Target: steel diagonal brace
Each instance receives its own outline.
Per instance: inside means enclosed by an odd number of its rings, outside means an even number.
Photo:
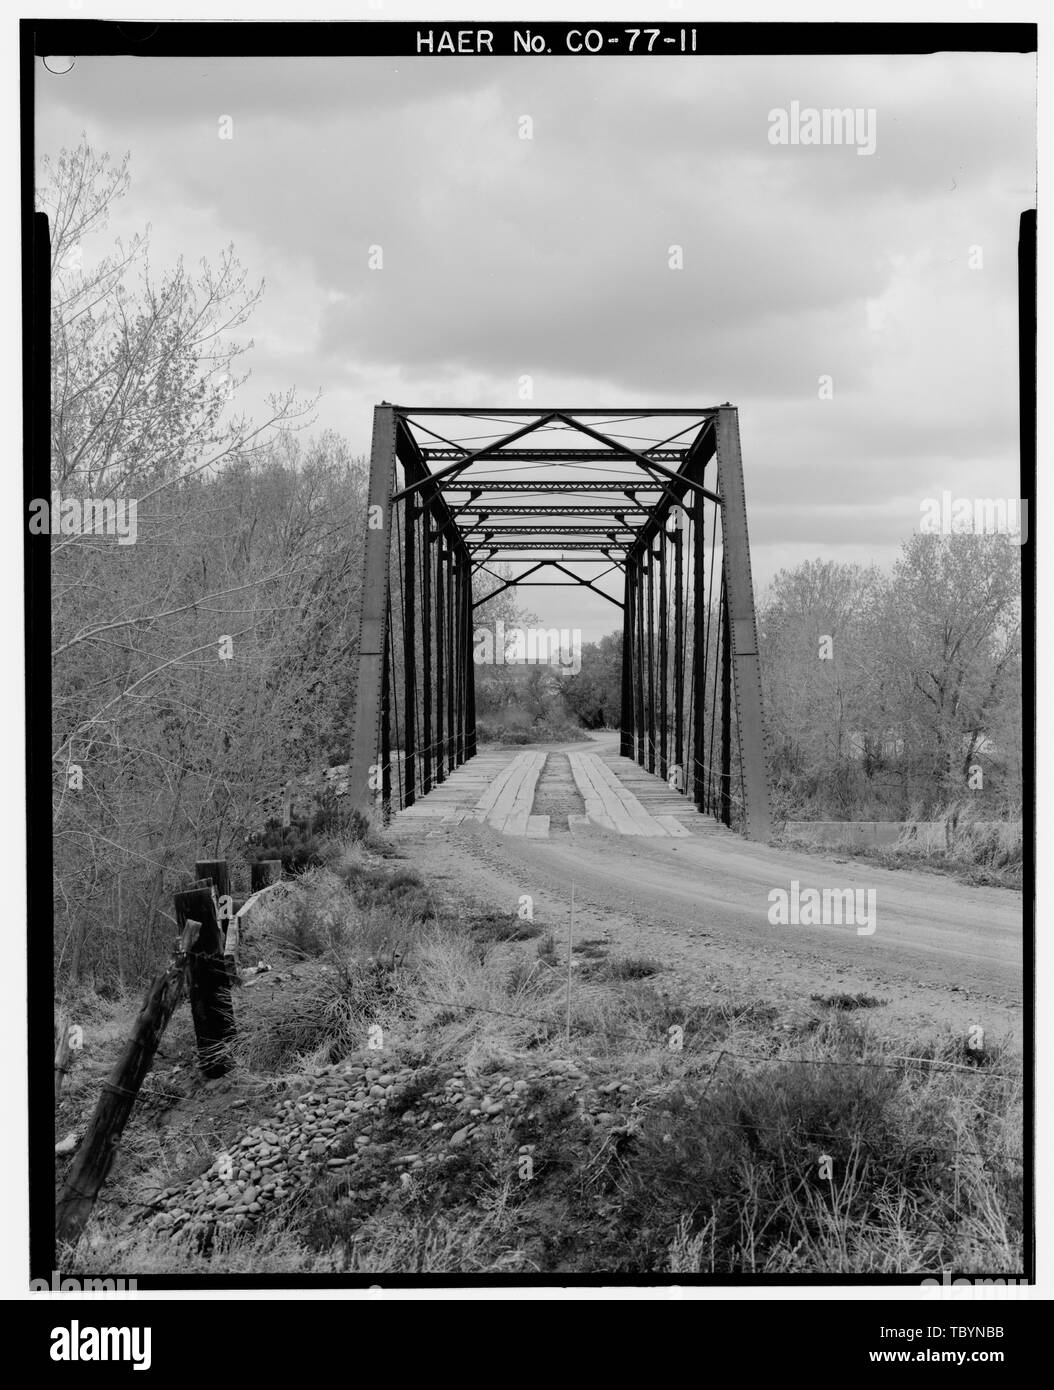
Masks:
[[[536,430],[558,417],[555,411],[530,422],[498,441],[466,455],[462,460],[450,464],[425,478],[405,487],[390,500],[394,503],[423,487],[433,484],[446,477],[459,474],[473,463],[481,459],[492,457],[508,444]]]
[[[671,481],[686,485],[717,503],[721,501],[720,497],[701,484],[626,446],[617,443],[606,436],[570,416],[554,412],[556,418],[594,439],[609,448],[620,452],[630,457],[651,476],[657,485],[662,486],[660,479],[655,477],[656,472]],[[673,505],[680,505],[680,501],[668,487],[663,487],[663,493],[670,498]]]

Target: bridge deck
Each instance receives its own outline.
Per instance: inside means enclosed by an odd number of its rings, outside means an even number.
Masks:
[[[447,833],[468,820],[486,823],[506,835],[546,838],[550,835],[550,816],[532,814],[538,782],[548,759],[566,759],[586,813],[566,817],[571,834],[596,829],[629,836],[682,837],[718,829],[715,822],[700,816],[689,799],[609,746],[598,744],[595,751],[548,752],[536,749],[496,748],[486,750],[450,774],[412,806],[394,814],[389,830],[398,838]]]

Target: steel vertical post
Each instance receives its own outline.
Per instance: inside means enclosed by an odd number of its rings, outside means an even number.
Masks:
[[[643,767],[645,763],[646,730],[645,725],[643,670],[645,646],[644,641],[643,597],[644,586],[642,566],[637,562],[634,584],[636,603],[636,631],[634,649],[635,683],[635,705],[636,759],[639,765]]]
[[[465,562],[465,596],[464,600],[465,618],[465,760],[471,759],[476,753],[475,688],[475,669],[472,618],[473,611],[471,563]]]
[[[720,792],[720,819],[727,827],[731,823],[732,684],[731,673],[732,667],[731,654],[732,648],[727,590],[723,583],[721,598],[722,615],[721,634],[721,769]]]
[[[769,840],[773,831],[766,762],[766,741],[756,623],[737,409],[724,405],[717,411],[716,454],[722,519],[723,563],[731,640],[731,657],[742,775],[745,835],[752,840]]]
[[[403,632],[404,711],[403,756],[404,763],[403,806],[412,806],[416,799],[416,533],[415,499],[411,496],[403,500],[404,515]]]
[[[446,553],[446,768],[451,774],[455,766],[455,723],[453,723],[453,711],[456,697],[455,684],[455,627],[453,627],[453,553],[449,549]]]
[[[666,781],[668,774],[668,728],[669,722],[668,699],[668,609],[666,593],[666,533],[664,529],[659,533],[658,568],[659,600],[659,634],[658,649],[659,671],[659,720],[660,724],[659,767],[660,776]]]
[[[436,576],[435,596],[436,614],[436,779],[439,783],[445,781],[447,775],[445,754],[444,729],[446,657],[445,652],[444,555],[442,535],[438,533],[435,538],[436,552],[435,556]]]
[[[389,592],[389,561],[392,530],[391,503],[395,473],[395,414],[393,406],[383,404],[375,407],[366,514],[364,524],[360,621],[353,670],[354,690],[348,789],[350,806],[367,812],[372,807],[375,795],[387,640]]]
[[[434,696],[432,661],[432,626],[433,622],[431,586],[432,572],[432,556],[429,535],[431,523],[430,505],[426,505],[422,510],[422,538],[421,561],[422,595],[422,701],[424,747],[422,751],[422,788],[425,795],[431,791],[433,782],[433,720],[432,716]]]
[[[456,765],[460,766],[464,761],[464,686],[465,680],[464,657],[464,626],[465,622],[463,574],[466,562],[463,557],[457,556],[454,562],[454,599],[456,616],[455,623],[454,653],[456,690],[455,755]]]
[[[680,785],[677,789],[687,792],[687,783],[684,766],[684,623],[683,580],[683,534],[679,516],[677,529],[674,534],[674,637],[675,641],[674,668],[675,739],[674,748],[675,765],[680,769]]]
[[[703,494],[697,491],[694,498],[692,574],[693,600],[693,680],[692,791],[694,802],[700,811],[705,810],[705,781],[706,761],[705,738],[705,708],[706,680],[705,657],[705,515]]]
[[[656,751],[656,719],[655,684],[656,666],[654,632],[654,555],[649,547],[647,554],[647,656],[648,678],[647,715],[647,731],[648,747],[647,768],[650,773],[655,773]]]
[[[633,758],[634,723],[633,714],[633,590],[633,568],[627,564],[624,578],[620,717],[620,756]]]
[[[380,736],[380,784],[379,791],[382,823],[387,825],[391,815],[391,796],[392,790],[391,767],[391,677],[388,634],[386,632],[382,666],[381,723]]]

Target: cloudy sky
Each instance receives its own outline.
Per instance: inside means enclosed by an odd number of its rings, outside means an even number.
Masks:
[[[322,391],[316,428],[334,428],[365,454],[374,403],[513,405],[523,375],[530,375],[538,406],[703,406],[727,400],[739,405],[755,578],[760,590],[778,569],[814,557],[888,563],[919,521],[921,500],[936,495],[1017,496],[1016,243],[1020,211],[1034,205],[1034,57],[956,53],[929,57],[256,60],[81,58],[68,74],[38,73],[38,151],[52,153],[86,135],[97,148],[131,156],[132,188],[108,229],[123,236],[150,224],[153,266],[217,255],[228,242],[267,292],[252,322],[251,380],[239,405],[258,412],[268,391]],[[876,149],[769,143],[770,110],[800,107],[873,109]],[[612,628],[611,608],[591,596],[533,589],[527,597],[542,618],[582,627],[587,639]],[[383,246],[384,270],[369,269],[370,246]],[[669,247],[683,247],[683,270],[669,269]],[[819,399],[820,377],[833,378],[833,399]],[[233,119],[233,140],[218,138],[222,116]],[[529,115],[533,139],[519,138]]]

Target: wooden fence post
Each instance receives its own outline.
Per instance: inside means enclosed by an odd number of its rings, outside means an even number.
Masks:
[[[282,871],[282,861],[278,859],[258,861],[250,865],[250,892],[255,893],[281,879]]]
[[[69,1060],[71,1048],[69,1036],[70,1024],[65,1014],[60,1012],[57,1025],[58,1031],[58,1037],[54,1063],[54,1096],[56,1105],[60,1098],[61,1091],[65,1076],[69,1068]]]
[[[210,878],[219,897],[230,896],[230,874],[228,860],[207,860],[195,862],[195,877],[199,882]]]
[[[221,902],[226,899],[224,912],[220,916],[219,925],[224,944],[224,952],[229,982],[233,986],[239,984],[235,954],[226,950],[226,943],[235,911],[235,904],[231,892],[231,878],[228,860],[207,860],[195,862],[195,875],[198,882],[211,881],[217,897]]]
[[[236,1034],[229,978],[224,952],[224,944],[217,917],[215,896],[212,887],[198,885],[175,895],[176,918],[181,930],[191,918],[202,923],[195,950],[190,954],[188,990],[198,1049],[199,1066],[210,1080],[224,1075],[231,1068],[230,1047]]]
[[[188,919],[182,937],[166,969],[156,977],[149,988],[131,1034],[104,1088],[58,1199],[56,1215],[56,1239],[61,1242],[76,1242],[82,1233],[115,1158],[117,1147],[143,1080],[150,1069],[160,1038],[183,994],[187,976],[188,955],[196,943],[201,924]]]

